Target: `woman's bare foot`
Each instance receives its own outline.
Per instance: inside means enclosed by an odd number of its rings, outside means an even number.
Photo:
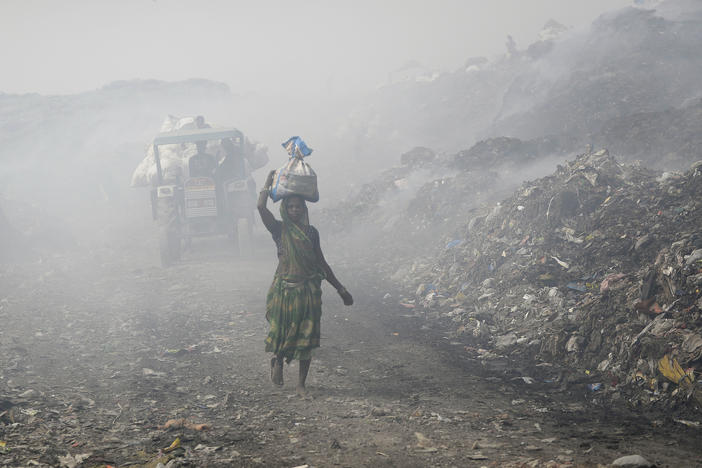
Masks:
[[[312,400],[312,397],[308,391],[305,386],[300,386],[299,384],[296,388],[296,392],[299,397],[305,400]]]
[[[309,396],[305,384],[308,373],[310,367],[311,361],[310,359],[306,360],[299,360],[299,374],[298,383],[296,389],[296,393],[301,397],[308,400]]]
[[[281,386],[284,384],[283,375],[283,359],[278,358],[274,356],[271,360],[271,380],[274,385]]]

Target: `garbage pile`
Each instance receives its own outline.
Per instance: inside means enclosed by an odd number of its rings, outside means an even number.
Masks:
[[[576,140],[572,138],[558,137],[541,137],[525,141],[511,137],[497,137],[479,141],[469,149],[460,151],[453,156],[453,166],[465,170],[493,168],[506,164],[523,164],[532,163],[549,155],[566,153],[576,147]]]
[[[401,197],[402,192],[412,192],[406,198],[412,198],[415,191],[428,180],[433,180],[440,176],[441,170],[445,168],[447,162],[442,158],[438,157],[430,148],[417,147],[401,155],[400,159],[402,164],[383,171],[373,180],[364,184],[359,188],[351,193],[342,201],[333,207],[323,210],[319,215],[328,232],[335,233],[349,232],[354,225],[364,224],[364,226],[376,224],[378,219],[383,218],[383,207],[396,198]],[[389,219],[390,225],[395,220]],[[388,217],[392,218],[392,214],[388,213]]]
[[[452,320],[456,339],[465,338],[467,351],[486,361],[507,357],[518,360],[533,371],[532,378],[576,384],[616,399],[625,395],[630,403],[673,405],[688,401],[702,408],[702,315],[702,161],[695,163],[686,173],[658,173],[637,165],[621,165],[605,150],[581,155],[562,165],[551,175],[524,184],[512,196],[472,216],[453,239],[447,238],[442,253],[432,260],[416,260],[411,267],[398,269],[393,278],[405,284],[408,295],[400,302],[431,317]]]
[[[380,276],[398,281],[428,258],[434,258],[436,249],[442,249],[442,239],[454,240],[453,233],[458,230],[483,206],[509,196],[524,180],[541,176],[566,159],[569,142],[554,138],[542,138],[525,141],[513,138],[501,137],[480,141],[470,148],[455,154],[437,154],[425,147],[417,147],[400,156],[401,165],[386,170],[351,194],[342,202],[315,214],[315,222],[324,227],[323,232],[352,252],[349,259],[356,271],[363,271],[374,277]]]

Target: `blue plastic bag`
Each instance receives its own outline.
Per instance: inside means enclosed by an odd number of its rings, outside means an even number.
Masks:
[[[282,145],[286,150],[291,157],[296,157],[303,158],[310,155],[313,150],[307,146],[305,142],[298,136],[294,136],[285,141]]]

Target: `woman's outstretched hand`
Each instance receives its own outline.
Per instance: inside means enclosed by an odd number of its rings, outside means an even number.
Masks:
[[[353,305],[353,297],[343,286],[337,290],[344,303],[344,305],[349,306]]]

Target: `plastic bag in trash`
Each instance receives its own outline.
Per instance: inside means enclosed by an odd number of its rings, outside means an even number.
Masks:
[[[287,150],[291,157],[287,164],[276,171],[273,181],[273,185],[270,194],[271,198],[276,202],[290,195],[298,195],[310,202],[315,202],[319,200],[319,195],[317,185],[317,176],[311,167],[303,161],[303,157],[308,156],[313,151],[297,136],[291,138],[281,145]]]

